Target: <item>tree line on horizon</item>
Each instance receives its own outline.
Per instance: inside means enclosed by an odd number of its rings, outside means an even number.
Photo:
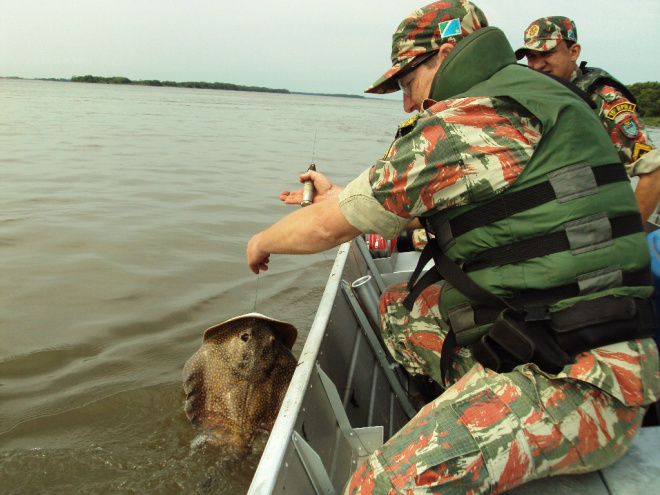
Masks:
[[[642,83],[637,83],[627,86],[629,90],[633,93],[637,101],[637,111],[642,118],[652,117],[656,118],[660,117],[660,82],[646,82]]]
[[[286,89],[277,89],[253,86],[244,86],[230,83],[214,82],[213,83],[197,81],[180,82],[152,80],[132,80],[126,77],[117,76],[113,77],[105,77],[87,75],[83,76],[73,76],[70,82],[88,83],[111,84],[138,85],[160,87],[176,87],[202,89],[221,90],[262,92],[275,93],[291,93]]]
[[[83,76],[73,76],[70,82],[110,84],[124,84],[163,87],[174,87],[219,90],[265,92],[291,94],[288,89],[277,89],[254,86],[246,86],[229,83],[215,82],[211,83],[207,82],[195,81],[182,82],[151,80],[132,80],[126,77],[117,76],[113,77],[106,77],[87,75]],[[637,111],[642,118],[649,118],[656,120],[660,118],[660,82],[640,82],[627,86],[637,100]]]

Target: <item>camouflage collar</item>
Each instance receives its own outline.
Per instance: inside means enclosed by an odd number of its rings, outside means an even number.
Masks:
[[[579,67],[573,71],[573,72],[570,78],[570,82],[576,82],[574,81],[582,77],[583,74]]]
[[[475,85],[488,79],[494,74],[505,67],[516,63],[515,55],[503,32],[495,27],[486,27],[475,32],[459,41],[444,60],[435,76],[430,96],[434,100],[439,101],[451,98],[468,90]]]

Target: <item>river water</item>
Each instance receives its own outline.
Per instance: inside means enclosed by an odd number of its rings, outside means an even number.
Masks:
[[[296,324],[301,334],[293,353],[299,354],[334,259],[334,252],[308,256],[272,256],[270,271],[255,277],[244,262],[248,238],[296,208],[279,203],[280,190],[300,187],[298,177],[314,158],[318,169],[343,185],[387,150],[396,125],[406,119],[399,102],[325,97],[0,79],[0,386],[0,494],[194,494],[202,483],[213,481],[208,493],[245,493],[257,461],[255,456],[229,467],[218,462],[217,452],[203,443],[183,412],[182,366],[201,344],[203,329],[232,317],[254,310]]]
[[[317,168],[342,185],[385,153],[396,125],[407,118],[397,101],[358,99],[0,79],[0,358],[0,494],[139,494],[245,493],[258,459],[256,455],[232,464],[219,461],[218,451],[202,442],[183,412],[182,366],[200,345],[204,329],[231,317],[254,310],[296,324],[301,334],[293,353],[299,355],[334,258],[334,251],[312,256],[272,256],[270,270],[257,277],[245,265],[245,246],[250,237],[295,208],[279,204],[279,191],[299,187],[297,177],[314,158]]]

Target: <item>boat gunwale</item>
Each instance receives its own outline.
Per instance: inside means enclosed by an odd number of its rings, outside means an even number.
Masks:
[[[266,493],[272,493],[279,476],[282,471],[282,467],[289,443],[294,431],[296,422],[299,416],[306,390],[311,380],[333,308],[334,302],[341,287],[342,275],[344,271],[351,245],[348,241],[340,246],[317,311],[302,351],[299,360],[268,441],[256,470],[247,495],[262,495]]]

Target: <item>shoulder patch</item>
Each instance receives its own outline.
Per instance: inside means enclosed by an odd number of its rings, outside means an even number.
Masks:
[[[629,102],[623,102],[614,106],[607,112],[606,117],[608,119],[613,120],[620,114],[624,112],[634,112],[636,108],[636,104]]]
[[[633,154],[632,158],[634,162],[635,161],[642,157],[644,155],[652,150],[652,147],[644,144],[638,143],[636,143],[633,150]]]
[[[624,134],[626,136],[631,139],[637,137],[640,133],[639,127],[631,115],[627,117],[622,120],[617,124],[618,126]]]

